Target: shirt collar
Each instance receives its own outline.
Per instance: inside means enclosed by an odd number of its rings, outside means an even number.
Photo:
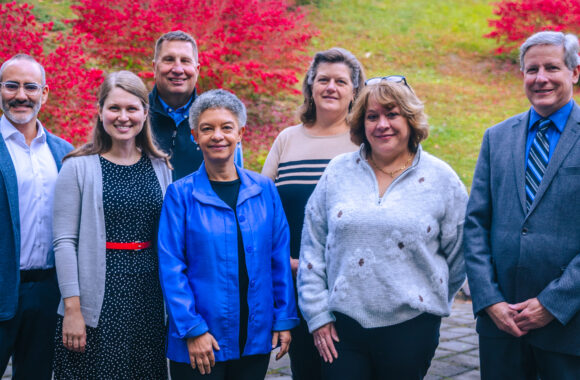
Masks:
[[[572,98],[569,102],[557,111],[547,117],[553,122],[553,123],[559,131],[561,133],[562,133],[572,110],[574,105],[574,101]],[[533,107],[531,108],[530,118],[528,128],[530,131],[537,121],[543,118],[535,111]]]
[[[183,106],[177,109],[174,109],[169,106],[160,96],[158,97],[163,108],[166,113],[169,114],[175,112],[180,113],[184,113],[188,110],[192,103],[193,99],[193,95],[192,95],[186,105]]]
[[[5,141],[19,135],[24,137],[20,131],[11,123],[5,115],[2,115],[0,122],[0,132]],[[42,125],[38,119],[37,122],[37,134],[34,140],[43,143],[46,141],[46,134]]]

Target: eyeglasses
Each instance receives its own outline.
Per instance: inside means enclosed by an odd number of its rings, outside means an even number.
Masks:
[[[0,82],[0,87],[4,89],[5,92],[12,95],[18,92],[22,85],[25,94],[33,96],[38,95],[45,86],[35,83],[27,83],[21,84],[17,82],[8,81],[6,82]]]
[[[401,82],[406,86],[410,88],[407,82],[405,77],[401,75],[389,75],[391,76],[374,77],[369,79],[364,82],[366,86],[370,85],[374,85],[379,83],[384,80],[396,83],[401,83]]]

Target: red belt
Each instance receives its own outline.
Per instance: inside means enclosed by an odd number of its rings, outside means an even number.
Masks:
[[[106,242],[106,248],[108,249],[127,250],[140,250],[151,247],[151,241],[146,241],[148,242],[130,242],[126,243],[116,242]]]

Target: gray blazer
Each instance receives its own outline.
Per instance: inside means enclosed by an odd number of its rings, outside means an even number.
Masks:
[[[80,296],[81,310],[87,326],[96,327],[99,319],[105,291],[106,251],[106,235],[103,205],[103,193],[102,172],[98,155],[71,157],[65,161],[59,174],[55,189],[53,219],[53,242],[58,280],[62,298]],[[171,182],[171,172],[162,159],[151,158],[152,163],[164,195],[167,187]],[[64,304],[61,298],[58,311],[59,315],[64,315]]]
[[[580,107],[575,104],[548,167],[529,212],[525,208],[525,148],[529,112],[515,116],[489,129],[485,133],[475,172],[464,228],[464,250],[467,272],[473,299],[473,307],[477,317],[477,331],[484,336],[501,336],[506,334],[497,328],[484,310],[488,306],[502,301],[516,303],[535,297],[557,318],[545,327],[531,331],[522,338],[531,344],[549,351],[580,355],[580,224],[578,220],[580,216]]]

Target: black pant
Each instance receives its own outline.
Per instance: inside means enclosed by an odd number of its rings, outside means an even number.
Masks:
[[[293,380],[320,380],[322,374],[321,370],[322,360],[316,347],[315,347],[312,334],[309,333],[307,324],[304,319],[300,315],[300,325],[291,330],[292,338],[289,351],[290,361]]]
[[[479,340],[481,376],[482,380],[535,380],[539,377],[543,380],[580,380],[580,356],[576,356],[542,350],[527,343],[524,339],[512,337],[493,338],[480,336]]]
[[[170,361],[170,372],[172,380],[189,380],[193,379],[214,380],[255,380],[264,379],[266,375],[269,363],[270,354],[256,355],[242,357],[241,359],[222,362],[217,362],[211,370],[211,374],[202,375],[197,368],[194,370],[189,363],[185,363]]]
[[[60,294],[55,272],[49,278],[41,281],[33,281],[21,283],[19,287],[19,302],[16,314],[12,319],[0,322],[0,373],[4,373],[9,360],[12,355],[12,366],[13,378],[17,380],[50,380],[52,376],[52,370],[54,350],[54,337],[56,328],[57,310]]]
[[[408,321],[392,326],[366,329],[353,319],[335,312],[336,320],[335,325],[340,342],[334,344],[338,353],[338,359],[334,360],[332,364],[323,363],[323,378],[330,380],[368,380],[372,379],[381,380],[405,380],[422,379],[426,374],[438,344],[441,318],[437,316],[425,313]]]

